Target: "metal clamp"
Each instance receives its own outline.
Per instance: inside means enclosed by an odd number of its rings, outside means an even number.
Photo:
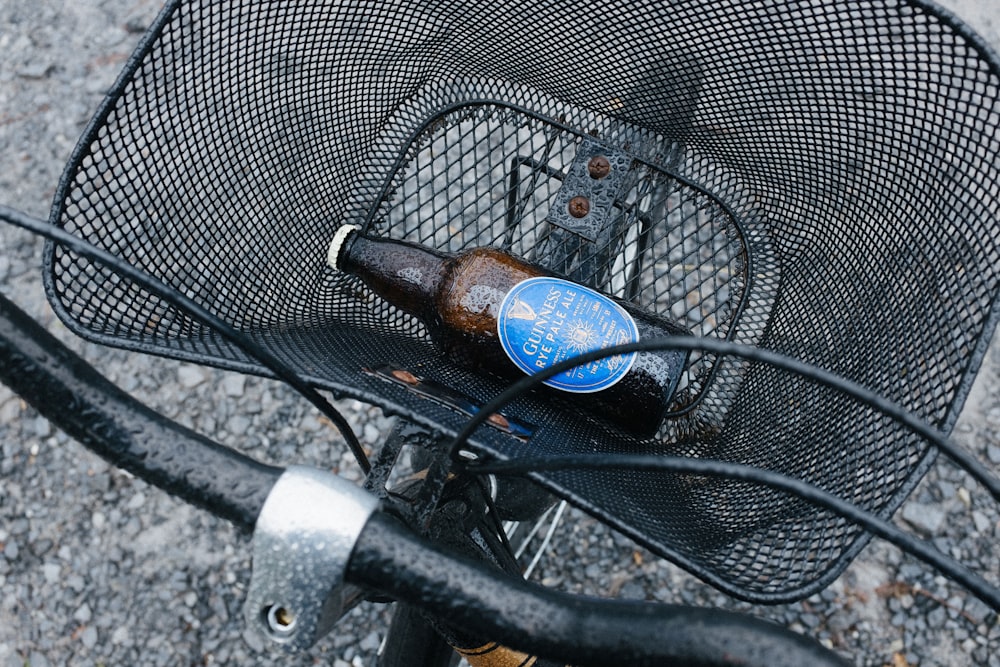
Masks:
[[[372,495],[338,476],[308,467],[292,466],[285,471],[275,484],[265,502],[256,523],[253,538],[252,574],[244,612],[249,627],[265,638],[278,643],[291,652],[306,649],[328,632],[359,595],[358,589],[343,582],[350,555],[366,523],[378,505],[378,500]]]

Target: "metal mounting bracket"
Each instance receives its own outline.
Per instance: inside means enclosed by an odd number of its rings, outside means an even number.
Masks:
[[[624,183],[632,162],[631,155],[585,140],[581,144],[561,186],[554,199],[548,217],[550,223],[575,234],[591,242],[597,242],[613,213],[615,201]]]
[[[563,181],[546,218],[550,228],[540,252],[544,254],[546,266],[592,287],[604,288],[608,258],[615,250],[611,245],[613,240],[620,236],[625,217],[618,198],[633,175],[633,158],[628,154],[589,140],[583,140]]]
[[[350,555],[366,523],[379,504],[376,497],[338,476],[308,467],[291,466],[281,475],[268,496],[255,525],[252,549],[252,574],[244,612],[248,626],[260,635],[290,651],[306,650],[326,633],[359,596],[359,589],[343,582]]]

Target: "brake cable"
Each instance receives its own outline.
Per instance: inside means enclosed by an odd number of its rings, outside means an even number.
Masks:
[[[335,407],[292,368],[266,349],[255,342],[245,333],[235,328],[174,288],[139,270],[118,256],[114,255],[55,226],[6,206],[0,205],[0,219],[62,245],[82,256],[105,266],[131,280],[169,303],[182,309],[206,326],[215,330],[231,343],[235,345],[312,403],[338,429],[366,476],[371,468],[367,455],[345,417]]]
[[[656,470],[739,479],[771,487],[799,497],[860,525],[865,529],[923,560],[961,584],[995,609],[1000,610],[1000,590],[952,558],[917,539],[885,520],[810,483],[773,471],[726,461],[675,456],[623,454],[586,454],[528,457],[505,461],[464,461],[458,454],[478,427],[509,402],[550,377],[584,364],[610,356],[633,352],[666,349],[700,350],[722,355],[731,355],[768,364],[792,372],[839,391],[863,402],[929,441],[948,456],[988,490],[996,501],[1000,504],[1000,479],[992,475],[971,456],[938,431],[897,404],[856,383],[823,369],[773,351],[719,340],[684,336],[668,336],[597,350],[582,354],[520,379],[483,406],[465,425],[449,445],[451,457],[469,473],[522,475],[543,470],[608,469]]]
[[[900,405],[861,385],[829,371],[771,350],[710,338],[687,336],[664,336],[657,338],[591,351],[568,359],[517,381],[484,405],[474,416],[470,417],[449,445],[449,453],[454,460],[467,464],[471,469],[475,464],[459,460],[458,453],[466,444],[475,430],[508,403],[551,377],[585,364],[612,356],[644,351],[653,351],[671,349],[698,350],[725,356],[734,356],[767,364],[796,374],[849,396],[869,406],[925,439],[942,452],[989,491],[995,502],[1000,503],[1000,478],[992,475],[972,456],[926,422],[915,416]]]

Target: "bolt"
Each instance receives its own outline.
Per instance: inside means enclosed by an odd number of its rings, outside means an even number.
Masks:
[[[575,218],[583,218],[589,213],[590,207],[590,203],[587,197],[581,196],[571,198],[568,204],[568,211],[571,216]]]
[[[607,158],[601,155],[598,155],[591,158],[588,163],[588,172],[592,179],[598,180],[607,176],[610,172],[611,166]]]
[[[283,628],[290,628],[295,623],[295,617],[288,609],[281,607],[275,611],[275,618],[279,626]]]
[[[264,616],[269,630],[273,633],[279,635],[287,635],[291,633],[296,623],[296,615],[285,607],[278,605],[272,605],[264,608]]]

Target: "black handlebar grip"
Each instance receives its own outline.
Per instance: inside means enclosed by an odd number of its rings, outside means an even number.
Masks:
[[[105,378],[84,360],[70,350],[8,299],[0,295],[0,379],[56,426],[116,466],[125,469],[146,481],[247,530],[252,530],[264,500],[283,469],[263,464],[212,441],[162,416],[131,397]]]
[[[842,667],[850,663],[810,638],[755,617],[715,609],[580,597],[541,588],[449,553],[418,538],[389,515],[375,513],[365,527],[351,557],[346,578],[353,583],[374,589],[403,601],[470,633],[522,651],[580,666],[618,664],[658,666],[673,664],[710,666],[779,667],[783,666]]]

